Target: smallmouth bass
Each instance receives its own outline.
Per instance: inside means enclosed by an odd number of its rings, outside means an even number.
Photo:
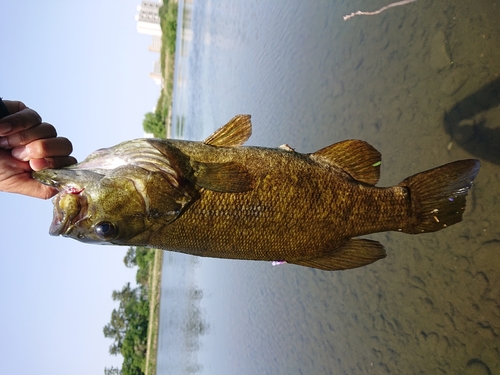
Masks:
[[[242,147],[251,134],[250,115],[239,115],[202,142],[162,139],[137,139],[91,153],[83,162],[58,170],[48,169],[32,173],[35,179],[60,191],[53,199],[54,213],[49,234],[69,237],[84,242],[133,246],[145,246],[209,257],[284,262],[326,270],[345,270],[370,264],[387,255],[379,242],[355,237],[377,232],[394,231],[416,234],[441,230],[462,220],[467,195],[480,168],[480,161],[471,159],[456,161],[409,177],[393,187],[375,187],[380,175],[381,154],[369,144],[360,140],[348,140],[337,143],[310,154],[298,153],[285,144],[279,148]]]

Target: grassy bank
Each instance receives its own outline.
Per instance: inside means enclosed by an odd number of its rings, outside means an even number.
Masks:
[[[162,45],[160,57],[161,67],[164,84],[159,98],[157,104],[155,114],[162,126],[167,132],[160,134],[155,134],[155,136],[166,137],[168,138],[170,134],[169,129],[172,98],[173,90],[173,80],[174,68],[176,35],[178,6],[176,1],[164,2],[160,10],[160,19],[162,31]]]
[[[147,348],[144,375],[155,375],[156,373],[157,350],[160,306],[161,282],[161,274],[163,258],[163,250],[155,250],[155,256],[149,272],[149,284],[150,288],[149,293],[150,313],[149,318],[148,331]]]
[[[164,2],[160,10],[161,25],[162,31],[161,67],[164,83],[160,96],[157,103],[155,114],[160,121],[165,132],[155,133],[156,137],[170,137],[170,117],[173,89],[173,83],[177,19],[177,12],[178,6],[177,1]],[[150,269],[149,278],[149,284],[150,288],[149,293],[150,311],[148,329],[147,349],[144,375],[156,375],[156,370],[158,343],[159,321],[161,286],[161,274],[163,259],[163,250],[155,250],[155,257]]]
[[[131,375],[144,374],[148,345],[151,314],[151,306],[155,307],[158,303],[158,285],[160,277],[158,269],[161,268],[161,258],[156,253],[160,251],[139,247],[129,247],[124,258],[125,267],[136,269],[136,287],[128,282],[119,290],[113,290],[112,299],[119,304],[112,311],[109,323],[103,327],[103,333],[105,337],[113,340],[108,352],[113,355],[123,355],[123,362],[121,368],[105,368],[105,375]],[[154,302],[149,301],[154,295]],[[151,354],[154,352],[152,344]],[[155,343],[154,338],[151,343]]]

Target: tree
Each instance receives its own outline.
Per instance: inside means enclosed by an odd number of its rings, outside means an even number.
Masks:
[[[131,288],[129,282],[122,288],[121,292],[116,290],[112,292],[112,297],[114,301],[119,301],[120,303],[119,308],[112,311],[110,323],[109,323],[103,327],[103,333],[105,337],[113,339],[113,343],[109,349],[110,354],[115,355],[119,354],[123,345],[123,341],[127,332],[130,321],[130,313],[127,312],[131,310],[129,306],[135,302],[136,296],[136,290]]]
[[[165,138],[166,135],[165,120],[162,115],[158,112],[152,113],[154,112],[149,112],[145,114],[143,122],[143,127],[145,132],[152,133],[156,137],[161,138]]]
[[[155,251],[144,247],[130,247],[123,261],[127,267],[138,266],[136,278],[139,285],[135,288],[131,287],[130,283],[125,284],[121,290],[113,290],[112,299],[120,304],[117,308],[112,310],[110,322],[103,327],[104,336],[113,340],[109,348],[110,354],[115,355],[121,354],[124,359],[121,369],[115,368],[105,368],[105,375],[143,375],[145,368],[145,360],[147,348],[147,334],[149,319],[149,309],[148,288],[150,263],[154,260]]]
[[[136,266],[137,266],[136,257],[136,248],[130,246],[124,258],[124,263],[127,268],[132,268]]]
[[[107,375],[121,375],[122,373],[121,369],[113,367],[109,367],[111,368],[105,368],[104,370],[104,374]]]
[[[138,268],[136,275],[136,282],[142,286],[142,287],[148,288],[149,279],[150,265],[154,260],[155,251],[144,247],[137,247],[135,251],[135,262]]]
[[[123,364],[119,374],[124,375],[138,375],[143,374],[145,366],[145,360],[147,345],[147,332],[149,320],[149,303],[146,289],[141,286],[133,289],[128,282],[123,286],[121,290],[114,290],[112,293],[113,300],[119,302],[119,308],[112,311],[110,322],[102,329],[105,337],[114,339],[109,349],[110,354],[115,355],[122,354],[124,358]]]
[[[104,337],[114,339],[113,344],[109,348],[110,354],[115,355],[119,355],[122,345],[123,339],[125,336],[127,329],[127,322],[125,321],[125,317],[122,311],[114,309],[111,315],[111,320],[103,329]]]

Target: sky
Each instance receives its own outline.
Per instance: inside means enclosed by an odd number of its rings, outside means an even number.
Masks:
[[[5,0],[0,3],[0,96],[5,99],[20,100],[38,112],[45,121],[54,125],[60,135],[69,138],[73,144],[75,157],[80,161],[96,149],[114,145],[122,141],[143,136],[142,121],[145,113],[153,110],[161,90],[148,75],[160,54],[147,51],[152,37],[137,33],[135,17],[140,0]],[[127,247],[120,247],[84,244],[70,239],[49,236],[48,230],[52,217],[52,202],[13,194],[0,193],[0,365],[4,374],[86,374],[102,374],[104,367],[119,366],[123,359],[107,354],[111,340],[103,337],[102,329],[109,321],[112,309],[118,306],[111,299],[112,291],[135,279],[135,271],[126,268],[122,263]]]

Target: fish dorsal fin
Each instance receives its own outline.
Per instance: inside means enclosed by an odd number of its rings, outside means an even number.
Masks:
[[[236,115],[226,124],[218,129],[211,135],[205,139],[203,143],[214,146],[223,147],[237,147],[243,145],[248,140],[252,133],[251,116],[249,115]]]
[[[361,140],[346,140],[326,147],[310,155],[314,159],[318,158],[342,169],[355,179],[359,181],[374,185],[378,182],[380,176],[381,154],[372,146],[366,142]]]
[[[351,239],[339,248],[321,257],[310,259],[295,261],[287,261],[290,263],[313,268],[330,271],[339,270],[344,270],[361,267],[372,263],[378,260],[386,257],[386,253],[383,247],[379,242],[365,239]]]

